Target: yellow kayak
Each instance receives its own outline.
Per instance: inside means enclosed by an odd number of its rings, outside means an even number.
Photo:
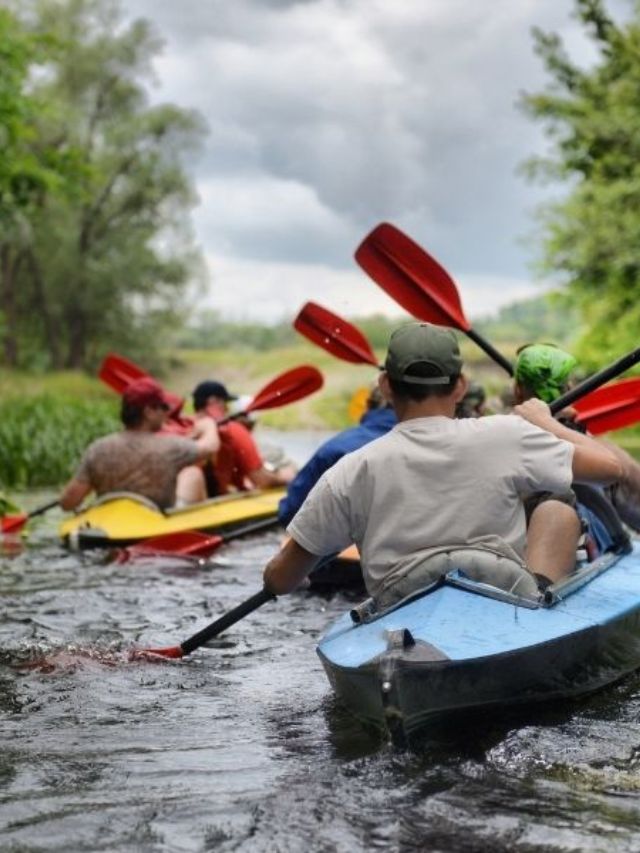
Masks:
[[[284,488],[235,493],[211,499],[205,502],[163,512],[149,500],[131,493],[117,493],[103,496],[85,510],[65,520],[60,527],[60,537],[67,546],[77,548],[108,547],[132,544],[148,538],[190,530],[223,534],[232,532],[240,536],[246,526],[247,533],[277,525],[277,512],[279,502],[285,494]]]

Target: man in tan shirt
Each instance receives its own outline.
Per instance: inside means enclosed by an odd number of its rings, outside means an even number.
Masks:
[[[123,393],[121,413],[124,429],[117,433],[98,439],[87,448],[72,479],[65,488],[60,499],[61,508],[68,510],[73,509],[92,491],[99,495],[111,492],[126,491],[144,496],[164,510],[176,504],[187,504],[206,499],[206,489],[200,463],[218,451],[219,441],[215,425],[212,421],[198,422],[190,438],[159,433],[168,417],[170,406],[160,386],[151,379],[143,378],[130,384]]]
[[[455,333],[424,323],[411,323],[394,331],[379,386],[393,405],[400,423],[390,432],[342,459],[320,479],[287,529],[292,540],[265,567],[265,585],[277,595],[293,590],[324,555],[335,553],[355,542],[360,551],[366,587],[372,597],[389,601],[396,585],[406,594],[413,573],[433,557],[451,548],[472,546],[529,569],[548,583],[558,580],[573,568],[581,524],[572,506],[551,500],[534,509],[527,530],[523,502],[528,493],[545,490],[561,493],[569,489],[572,481],[608,483],[620,477],[620,465],[613,454],[591,439],[562,426],[551,415],[547,405],[536,398],[517,407],[513,415],[454,420],[455,408],[467,389]]]

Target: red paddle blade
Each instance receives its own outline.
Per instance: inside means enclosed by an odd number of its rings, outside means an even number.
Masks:
[[[100,379],[117,393],[121,395],[129,384],[141,378],[153,378],[139,366],[127,359],[111,352],[104,359],[98,374]],[[184,399],[163,389],[166,398],[171,407],[170,418],[177,418],[184,403]]]
[[[586,426],[590,433],[596,435],[631,425],[640,420],[640,377],[631,377],[600,387],[577,401],[574,405],[578,413],[578,421]]]
[[[110,353],[104,359],[98,373],[100,379],[117,393],[121,394],[130,383],[138,379],[145,378],[152,378],[144,370],[125,358],[116,354]]]
[[[321,388],[324,382],[322,374],[317,368],[307,365],[303,365],[284,372],[278,376],[262,388],[246,408],[247,412],[284,406],[308,396]]]
[[[180,646],[151,649],[134,649],[129,652],[129,661],[149,660],[155,657],[160,657],[172,659],[179,659],[184,657],[184,652]]]
[[[337,315],[317,304],[310,301],[305,304],[295,319],[293,324],[295,329],[310,340],[333,355],[345,361],[352,363],[367,363],[377,367],[378,362],[366,337],[354,326]]]
[[[199,557],[208,556],[223,544],[223,537],[216,535],[210,535],[197,531],[181,531],[183,532],[172,533],[156,536],[130,546],[125,549],[129,557],[165,555],[175,555]]]
[[[584,424],[589,432],[593,435],[599,435],[611,431],[625,428],[640,422],[640,400],[637,400],[632,403],[618,407],[609,411],[605,411],[587,418],[580,416],[579,421]]]
[[[427,322],[456,328],[466,333],[472,328],[464,314],[457,288],[447,271],[431,256],[408,236],[389,223],[381,223],[363,241],[355,253],[355,259],[365,272],[383,289],[414,317]]]
[[[6,515],[0,519],[0,528],[2,533],[19,532],[25,525],[29,519],[28,514],[20,514],[18,515]]]
[[[610,410],[612,406],[623,406],[640,399],[640,377],[630,377],[598,388],[575,402],[574,406],[581,415],[588,417],[604,409]]]

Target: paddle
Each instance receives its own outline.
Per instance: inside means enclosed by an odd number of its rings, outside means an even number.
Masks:
[[[217,422],[219,426],[244,415],[254,411],[274,408],[284,406],[310,395],[321,388],[324,383],[323,375],[317,368],[307,365],[303,365],[288,370],[277,376],[261,389],[243,410],[226,416]]]
[[[632,377],[603,387],[591,393],[576,403],[575,407],[578,412],[577,422],[585,425],[589,432],[595,435],[609,431],[626,427],[640,420],[640,378]]]
[[[309,300],[302,308],[296,317],[293,324],[294,328],[304,336],[334,356],[350,363],[364,363],[381,368],[370,344],[362,332],[352,324],[325,308]]]
[[[130,654],[130,661],[148,657],[150,655],[175,659],[184,657],[203,645],[246,616],[257,609],[268,601],[275,600],[276,596],[265,588],[225,614],[203,629],[176,646],[160,648],[133,650]]]
[[[106,356],[101,365],[98,375],[101,380],[119,394],[122,394],[127,386],[138,379],[147,378],[153,378],[140,367],[122,356],[112,353]],[[184,399],[163,389],[165,396],[171,406],[170,418],[179,420],[179,413],[184,403]]]
[[[43,514],[49,510],[59,505],[59,501],[55,500],[33,510],[27,514],[23,513],[15,515],[6,515],[0,519],[0,525],[2,533],[17,532],[21,530],[27,522],[33,518]]]
[[[640,348],[638,348],[621,357],[610,365],[604,368],[567,392],[551,403],[550,408],[552,414],[557,414],[563,409],[572,405],[577,401],[585,397],[590,392],[594,391],[636,364],[640,361]],[[602,389],[603,396],[607,389]],[[617,386],[609,386],[615,389]]]
[[[274,516],[246,524],[221,535],[215,534],[208,534],[195,530],[164,534],[147,539],[121,549],[117,559],[118,562],[126,562],[129,558],[142,557],[180,556],[189,557],[207,557],[221,546],[226,543],[240,537],[267,529],[278,524],[278,519]]]
[[[373,280],[413,316],[424,321],[455,328],[463,332],[481,348],[512,377],[513,365],[486,340],[472,328],[464,313],[457,288],[452,278],[440,264],[414,241],[390,223],[381,223],[362,241],[355,254],[356,261]]]

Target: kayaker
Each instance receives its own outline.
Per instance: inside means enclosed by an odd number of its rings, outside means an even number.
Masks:
[[[219,426],[220,448],[214,460],[210,460],[205,468],[208,495],[227,494],[231,489],[244,490],[255,488],[271,488],[285,485],[291,481],[296,474],[294,466],[290,464],[278,470],[269,470],[260,453],[251,432],[241,423],[234,419]],[[193,391],[193,404],[195,412],[196,423],[210,421],[215,423],[226,416],[229,402],[236,400],[223,384],[217,381],[208,380],[199,384]]]
[[[514,369],[514,383],[513,390],[515,403],[520,403],[534,396],[546,402],[550,402],[563,394],[569,387],[572,373],[577,365],[577,360],[573,355],[550,343],[529,344],[519,348]],[[615,444],[599,437],[594,440],[604,445],[617,457],[622,469],[622,475],[618,482],[606,489],[606,494],[624,522],[635,530],[640,532],[640,465],[625,451]],[[577,411],[570,408],[561,413],[560,419],[575,429],[579,428],[575,421]]]
[[[294,590],[322,557],[356,544],[360,552],[366,588],[380,607],[387,607],[437,578],[450,563],[461,568],[485,558],[512,568],[535,587],[528,571],[539,576],[542,586],[556,581],[573,569],[581,524],[573,507],[551,500],[536,507],[526,528],[523,499],[528,493],[546,490],[561,494],[570,488],[572,481],[610,483],[621,475],[620,463],[606,447],[556,422],[546,403],[534,398],[516,407],[514,414],[454,420],[455,407],[465,395],[467,383],[462,373],[462,361],[454,332],[426,323],[411,323],[396,330],[391,337],[384,368],[379,381],[384,397],[392,402],[399,422],[388,434],[344,457],[322,476],[287,529],[290,539],[264,569],[265,586],[277,595]]]
[[[298,511],[309,493],[322,474],[344,456],[387,433],[398,422],[392,407],[384,398],[380,389],[376,384],[370,391],[366,404],[367,408],[358,425],[338,433],[319,447],[288,486],[287,495],[280,501],[278,517],[281,524],[287,525]]]
[[[161,387],[151,378],[143,378],[128,385],[122,394],[121,417],[124,429],[117,433],[100,438],[87,448],[73,477],[62,492],[60,504],[64,510],[74,510],[91,491],[99,495],[112,492],[127,491],[146,497],[162,509],[207,499],[202,467],[197,465],[218,451],[219,440],[215,424],[205,422],[197,423],[190,438],[171,435],[158,434],[166,421],[171,406]]]

